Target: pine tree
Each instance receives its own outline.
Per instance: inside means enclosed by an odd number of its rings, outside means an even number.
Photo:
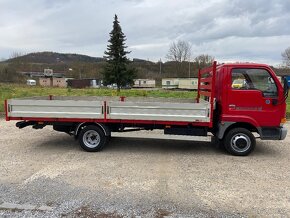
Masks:
[[[126,37],[122,31],[117,15],[115,15],[113,25],[113,29],[110,33],[110,39],[108,40],[109,44],[107,46],[107,51],[105,51],[105,56],[107,63],[104,69],[103,75],[105,84],[109,84],[116,83],[118,92],[119,92],[121,87],[124,86],[133,84],[133,79],[135,78],[136,70],[128,67],[130,62],[126,55],[131,52],[124,50],[128,47],[125,45]]]

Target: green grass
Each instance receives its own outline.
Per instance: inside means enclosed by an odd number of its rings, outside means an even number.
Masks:
[[[194,99],[196,96],[196,92],[190,91],[181,91],[159,90],[121,90],[119,95],[116,90],[106,89],[76,89],[66,88],[44,87],[38,87],[40,86],[31,87],[22,85],[8,84],[0,84],[0,112],[4,111],[4,99],[19,98],[37,96],[47,96],[51,95],[58,96],[115,96],[138,97],[154,97],[175,98],[179,98]]]
[[[6,99],[27,97],[36,96],[47,96],[51,95],[58,96],[115,96],[138,97],[153,97],[176,98],[183,98],[194,99],[196,96],[196,92],[190,91],[182,91],[160,90],[123,90],[118,94],[116,90],[106,89],[77,89],[65,88],[43,87],[38,87],[40,86],[32,87],[22,85],[8,84],[0,84],[0,112],[4,112],[4,100]],[[290,118],[290,96],[287,100],[287,118]]]

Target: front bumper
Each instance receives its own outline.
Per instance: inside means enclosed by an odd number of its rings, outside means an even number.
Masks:
[[[286,138],[287,134],[287,128],[283,127],[281,129],[281,135],[280,140],[284,140]]]
[[[260,138],[263,140],[284,140],[286,138],[287,134],[287,128],[283,127],[275,127],[271,128],[267,127],[263,127],[258,129],[259,130]]]

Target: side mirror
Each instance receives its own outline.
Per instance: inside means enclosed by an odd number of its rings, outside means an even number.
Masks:
[[[275,83],[272,77],[268,77],[268,83],[270,84],[274,84]]]
[[[286,99],[288,97],[288,93],[289,89],[288,82],[286,77],[285,76],[283,80],[284,86],[284,95]]]

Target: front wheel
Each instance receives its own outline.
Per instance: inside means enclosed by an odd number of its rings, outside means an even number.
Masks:
[[[256,140],[253,134],[248,130],[244,128],[234,128],[229,131],[226,135],[223,141],[224,146],[228,152],[234,155],[239,156],[245,156],[251,153],[254,149],[256,145]]]
[[[100,151],[103,149],[107,142],[105,134],[103,130],[97,126],[89,125],[91,126],[87,126],[82,129],[79,136],[79,142],[81,147],[86,151],[91,152],[95,152]]]

